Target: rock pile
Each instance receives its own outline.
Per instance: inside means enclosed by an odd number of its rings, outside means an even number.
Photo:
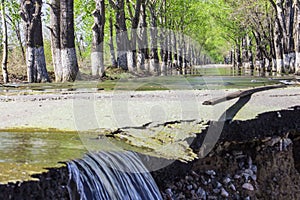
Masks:
[[[168,184],[165,189],[162,193],[164,199],[172,200],[187,199],[232,199],[251,199],[251,194],[258,188],[257,179],[257,167],[250,156],[241,151],[233,151],[232,154],[228,154],[223,158],[228,161],[232,160],[236,160],[235,164],[237,169],[236,173],[225,173],[221,171],[211,170],[207,170],[189,171],[187,175],[183,178],[177,179],[173,182]]]

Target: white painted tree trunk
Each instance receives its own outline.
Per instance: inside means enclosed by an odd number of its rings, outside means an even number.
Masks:
[[[35,59],[34,68],[35,68],[37,73],[36,76],[36,82],[48,82],[49,80],[48,74],[46,68],[46,63],[44,51],[44,47],[42,45],[41,47],[35,48],[34,47]]]
[[[61,50],[58,48],[53,48],[52,50],[53,62],[55,74],[55,80],[56,82],[60,82],[62,81],[63,73],[61,61]]]
[[[73,48],[69,48],[61,49],[61,59],[63,68],[62,69],[63,73],[63,77],[62,80],[65,81],[75,81],[77,77],[78,69],[77,59],[75,47]]]
[[[92,52],[91,54],[91,58],[92,74],[94,76],[98,76],[102,77],[103,76],[105,71],[104,66],[104,57],[103,52],[99,52],[95,51],[97,52]]]
[[[279,75],[280,74],[283,72],[284,68],[284,63],[283,59],[276,59],[276,71]]]
[[[285,72],[288,72],[290,67],[290,58],[289,54],[285,53],[284,55],[283,53],[283,60],[284,64],[283,65],[283,69],[281,69]]]
[[[143,73],[145,70],[145,57],[144,53],[141,52],[143,51],[138,51],[137,56],[137,72],[139,73]]]
[[[27,72],[28,82],[30,83],[34,82],[35,78],[36,71],[34,67],[35,51],[35,49],[31,47],[27,46],[26,52],[26,56]]]
[[[127,55],[127,61],[128,71],[131,72],[136,72],[134,57],[134,55],[133,51],[129,50],[126,55]]]
[[[61,60],[60,43],[61,45],[60,38],[60,1],[58,0],[50,0],[50,22],[51,32],[50,30],[51,38],[51,45],[52,61],[54,69],[55,75],[55,81],[57,82],[61,82],[63,74],[62,69]]]
[[[150,58],[149,63],[149,73],[152,75],[157,75],[157,66],[155,60],[156,59]]]
[[[161,65],[161,76],[167,76],[167,63],[163,61]]]
[[[300,75],[300,52],[296,52],[296,62],[295,67],[296,65],[295,73],[296,75]]]
[[[272,72],[276,72],[277,71],[277,67],[276,64],[277,66],[276,59],[275,58],[272,58]]]
[[[290,54],[289,52],[289,71],[290,73],[294,73],[295,71],[295,58],[296,60],[295,56],[295,52],[291,52]]]

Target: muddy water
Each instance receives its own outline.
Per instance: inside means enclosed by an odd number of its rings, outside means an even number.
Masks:
[[[46,171],[46,168],[57,167],[64,165],[59,162],[77,158],[82,156],[86,151],[79,138],[78,133],[66,133],[38,132],[31,133],[29,132],[24,133],[22,132],[0,132],[0,183],[14,182],[16,181],[32,179],[30,175]]]

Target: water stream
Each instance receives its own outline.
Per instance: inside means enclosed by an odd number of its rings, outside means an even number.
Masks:
[[[86,155],[81,159],[68,162],[69,176],[70,180],[69,181],[68,188],[71,200],[79,199],[83,200],[155,200],[162,199],[161,195],[151,175],[141,161],[136,153],[130,152],[102,152],[98,153],[90,153]]]

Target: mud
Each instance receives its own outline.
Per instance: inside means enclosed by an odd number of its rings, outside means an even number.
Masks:
[[[165,199],[300,199],[300,177],[299,173],[300,167],[300,107],[295,107],[288,110],[284,110],[260,114],[256,119],[245,121],[240,121],[226,122],[223,129],[221,136],[217,144],[211,152],[203,158],[188,163],[184,163],[177,161],[167,167],[152,173]],[[37,175],[40,181],[32,181],[20,183],[12,183],[5,185],[0,185],[0,199],[69,199],[66,186],[68,179],[67,169],[63,167],[58,169],[50,169],[48,173]],[[191,146],[195,152],[200,155],[201,146],[206,133],[204,132],[198,135]]]

